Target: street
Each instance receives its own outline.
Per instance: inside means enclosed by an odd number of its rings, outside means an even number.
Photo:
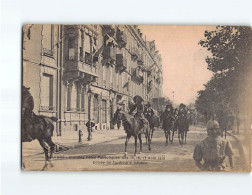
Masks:
[[[51,164],[49,164],[48,170],[53,171],[78,171],[76,170],[85,171],[171,171],[175,172],[180,171],[200,171],[195,165],[193,158],[192,158],[195,145],[206,137],[206,132],[205,128],[197,126],[190,126],[190,130],[187,137],[187,144],[180,146],[178,142],[177,134],[174,135],[174,143],[167,146],[165,144],[165,137],[162,129],[155,130],[151,146],[151,151],[147,151],[147,145],[145,145],[145,139],[143,139],[143,152],[134,156],[134,138],[131,138],[128,144],[127,153],[124,157],[124,148],[125,138],[123,130],[119,130],[122,136],[112,140],[93,144],[94,145],[85,145],[75,148],[70,148],[65,151],[59,152],[54,154],[54,158]],[[44,165],[44,154],[40,153],[38,154],[24,157],[23,160],[25,164],[25,170],[41,170]],[[238,171],[242,171],[243,158],[240,153],[239,147],[237,141],[230,136],[226,138],[231,141],[233,147],[235,167],[232,171],[236,172]],[[139,141],[138,143],[138,152],[139,150]],[[101,133],[106,133],[106,130]],[[23,152],[26,152],[24,147]]]

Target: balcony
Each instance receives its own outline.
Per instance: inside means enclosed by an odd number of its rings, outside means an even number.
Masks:
[[[124,54],[116,54],[116,65],[119,71],[122,72],[126,70],[127,66],[127,59],[122,55]]]
[[[127,37],[124,31],[122,31],[118,29],[116,34],[116,38],[118,46],[121,48],[122,48],[126,47],[127,41]]]
[[[53,50],[45,48],[43,48],[43,55],[49,57],[53,58]]]
[[[147,86],[147,90],[149,93],[152,89],[153,85],[153,81],[152,80],[148,82]]]
[[[103,50],[103,60],[102,64],[105,65],[109,66],[113,66],[115,62],[116,58],[116,52],[114,47],[105,46]]]
[[[115,29],[113,25],[103,25],[103,30],[102,31],[103,35],[110,35],[108,36],[113,37],[115,33]]]
[[[115,48],[114,47],[106,46],[105,45],[103,52],[103,57],[108,58],[106,59],[116,60],[116,55]]]
[[[139,65],[143,65],[144,61],[144,59],[143,61],[144,57],[143,54],[139,54],[137,60],[137,64]]]
[[[139,53],[138,54],[138,49],[134,47],[133,47],[131,51],[131,57],[133,61],[136,61],[138,57]]]
[[[92,65],[93,59],[92,60],[92,55],[89,53],[85,52],[85,63],[89,65]]]
[[[135,68],[132,68],[131,72],[132,74],[132,79],[138,83],[143,83],[144,80],[143,73],[142,69],[139,67]]]

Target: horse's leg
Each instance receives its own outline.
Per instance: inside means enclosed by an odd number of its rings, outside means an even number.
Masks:
[[[127,145],[129,140],[131,136],[132,135],[127,134],[126,140],[125,143],[125,155],[127,155]]]
[[[178,135],[179,143],[181,146],[181,141],[180,136],[181,134],[179,130],[178,131]]]
[[[43,139],[38,139],[38,140],[44,151],[45,155],[45,164],[43,168],[41,169],[44,170],[47,168],[48,164],[48,149]]]
[[[168,134],[169,138],[169,142],[171,142],[171,130],[170,128]]]
[[[184,143],[184,131],[182,131],[181,134],[182,142],[182,146]]]
[[[45,140],[46,142],[50,147],[50,154],[49,158],[50,160],[53,156],[54,151],[55,153],[55,146],[56,146],[54,142],[52,140],[50,136],[49,138]]]
[[[164,130],[165,134],[166,142],[166,146],[168,146],[168,133],[166,129]]]
[[[142,152],[142,141],[141,134],[138,135],[140,146],[140,150],[139,154],[143,153]]]
[[[148,140],[148,146],[149,152],[151,149],[151,145],[150,147],[151,143],[151,132],[150,131],[152,130],[148,129],[147,128]]]
[[[151,141],[153,136],[154,130],[154,126],[151,130]]]
[[[135,139],[135,151],[134,156],[136,156],[137,150],[137,138],[138,136],[136,134]]]
[[[172,142],[173,144],[174,132],[174,128],[172,131]]]

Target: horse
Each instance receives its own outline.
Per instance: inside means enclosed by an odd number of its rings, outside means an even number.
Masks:
[[[156,115],[151,116],[149,115],[145,115],[145,116],[149,123],[151,133],[150,138],[152,141],[153,134],[155,130],[156,127],[157,129],[160,125],[160,118]]]
[[[42,170],[46,169],[53,156],[55,149],[56,144],[52,141],[51,137],[53,136],[54,127],[53,122],[54,122],[58,121],[56,117],[50,117],[39,115],[34,115],[32,119],[28,120],[29,119],[22,119],[21,140],[23,142],[29,142],[36,139],[38,140],[40,144],[44,151],[45,157],[45,164]],[[32,138],[32,140],[28,139],[26,134],[25,131],[29,132],[30,138]],[[23,162],[22,163],[23,168],[25,168],[25,166]],[[48,144],[50,148],[49,150],[46,144]],[[48,155],[49,151],[50,149],[50,155]]]
[[[173,143],[174,129],[174,120],[172,116],[171,115],[167,115],[164,113],[163,112],[161,119],[162,117],[161,121],[162,119],[162,126],[164,130],[165,134],[166,142],[166,146],[168,146],[168,138],[170,142]],[[171,130],[172,132],[172,140],[171,137]]]
[[[179,117],[177,120],[177,123],[178,137],[180,145],[183,145],[185,143],[186,145],[187,130],[188,132],[189,126],[189,122],[187,118],[183,117]]]
[[[111,121],[112,124],[117,124],[115,123],[119,120],[122,120],[122,124],[127,135],[126,137],[125,146],[125,155],[127,155],[127,148],[128,142],[132,135],[135,139],[135,151],[134,156],[136,156],[137,150],[137,139],[139,139],[140,147],[140,154],[142,151],[142,141],[141,134],[145,134],[146,138],[147,137],[148,142],[148,146],[149,152],[151,149],[151,145],[150,147],[151,142],[150,137],[150,129],[149,124],[145,124],[143,128],[140,127],[140,120],[120,109],[117,109]]]

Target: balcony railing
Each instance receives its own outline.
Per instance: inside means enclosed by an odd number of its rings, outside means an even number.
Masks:
[[[127,59],[122,55],[124,54],[116,54],[116,64],[119,71],[123,72],[127,67]]]
[[[43,55],[49,57],[53,57],[53,50],[51,49],[43,48]]]
[[[71,112],[85,112],[85,109],[83,108],[76,108],[66,107],[66,109],[64,110]]]
[[[120,45],[118,46],[122,48],[126,47],[127,41],[127,36],[124,31],[122,31],[118,29],[117,32],[116,36],[117,44]]]
[[[143,83],[144,78],[143,75],[142,70],[138,68],[132,68],[131,73],[132,73],[132,77],[135,78],[133,79],[140,83]]]
[[[40,106],[40,109],[44,111],[55,111],[55,107],[51,106]]]
[[[103,52],[103,56],[108,59],[108,58],[114,60],[116,60],[116,52],[114,47],[106,46],[105,45]]]
[[[115,33],[115,29],[113,25],[103,25],[103,35],[107,35],[107,34],[112,37],[112,35],[113,37]]]
[[[131,56],[133,61],[137,60],[139,53],[138,54],[138,49],[134,47],[131,49]]]
[[[152,89],[153,85],[152,83],[153,81],[152,80],[148,82],[147,89],[149,93]]]
[[[89,65],[92,65],[93,60],[91,54],[86,52],[85,55],[85,63]]]

